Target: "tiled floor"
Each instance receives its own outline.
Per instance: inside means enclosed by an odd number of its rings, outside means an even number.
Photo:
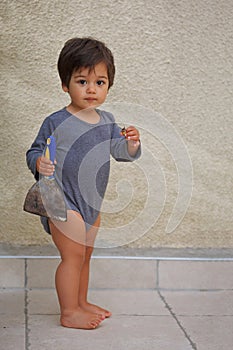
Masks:
[[[45,350],[49,349],[64,350],[94,349],[101,350],[198,350],[232,350],[233,338],[233,259],[228,261],[209,261],[201,260],[197,261],[164,259],[116,258],[97,257],[92,260],[90,290],[89,296],[91,301],[110,309],[114,313],[111,318],[104,321],[98,329],[90,331],[63,328],[59,324],[59,309],[54,286],[54,273],[59,260],[55,257],[51,258],[5,258],[0,259],[0,348],[6,350]]]

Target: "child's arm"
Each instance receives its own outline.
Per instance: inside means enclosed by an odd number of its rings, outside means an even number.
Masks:
[[[128,152],[131,157],[133,157],[137,154],[140,144],[140,135],[138,130],[133,126],[129,126],[128,128],[124,130],[124,134],[121,132],[122,135],[125,136],[125,137],[128,142],[127,141]]]
[[[33,174],[36,180],[39,180],[39,172],[43,175],[49,176],[52,175],[51,172],[52,168],[50,168],[52,164],[47,164],[47,161],[44,160],[45,157],[43,155],[47,140],[48,137],[52,134],[53,130],[50,124],[49,118],[46,118],[42,124],[38,133],[33,143],[28,151],[27,150],[26,157],[27,165]],[[47,165],[49,165],[49,166],[46,170]]]
[[[116,124],[114,124],[114,125],[111,142],[111,154],[115,160],[127,162],[128,161],[133,161],[139,158],[141,154],[141,144],[139,140],[139,133],[137,129],[135,127],[131,126],[125,130],[124,135],[122,132],[121,128]]]

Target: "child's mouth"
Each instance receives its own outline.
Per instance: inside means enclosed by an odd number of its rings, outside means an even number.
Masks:
[[[95,98],[85,98],[85,100],[90,101],[97,101],[97,99]]]

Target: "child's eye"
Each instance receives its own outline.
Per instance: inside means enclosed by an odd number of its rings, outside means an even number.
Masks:
[[[85,85],[87,83],[86,80],[82,79],[78,80],[77,83],[79,83],[81,85]]]
[[[101,86],[105,84],[106,83],[102,80],[98,80],[97,83],[98,86]]]

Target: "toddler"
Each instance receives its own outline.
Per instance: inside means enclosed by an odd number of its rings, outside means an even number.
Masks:
[[[116,123],[112,114],[98,108],[105,100],[114,80],[115,69],[113,56],[110,50],[101,42],[92,38],[74,38],[67,41],[60,53],[58,61],[58,69],[63,91],[69,94],[70,104],[47,117],[42,124],[33,144],[27,152],[27,164],[38,181],[40,175],[49,176],[53,174],[63,191],[67,209],[67,222],[62,222],[42,217],[41,221],[46,231],[51,234],[54,242],[60,253],[61,261],[56,272],[55,283],[61,312],[60,321],[62,326],[83,329],[93,329],[99,326],[104,319],[111,316],[111,312],[99,306],[89,303],[87,299],[90,261],[93,250],[95,238],[100,224],[100,209],[108,181],[110,164],[110,155],[118,161],[133,161],[140,156],[141,151],[139,132],[134,126],[130,126],[122,133],[120,128]],[[54,135],[56,139],[56,160],[54,164],[43,155],[47,139],[50,135]]]

